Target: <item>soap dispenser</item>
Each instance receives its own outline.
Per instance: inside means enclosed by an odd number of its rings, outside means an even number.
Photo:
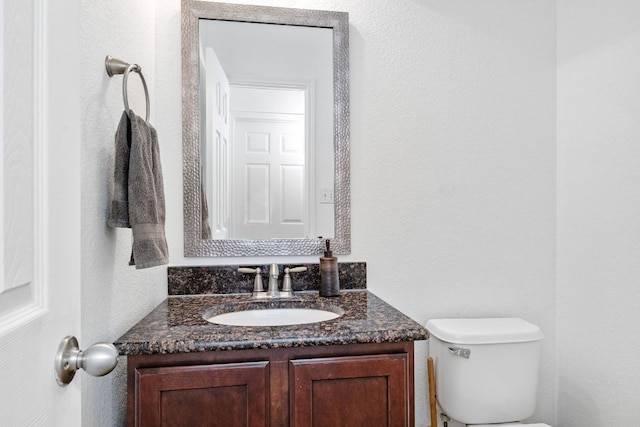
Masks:
[[[339,279],[337,258],[333,256],[330,246],[330,240],[326,239],[326,250],[323,257],[320,257],[320,277],[321,281],[319,295],[325,297],[330,297],[339,296]]]

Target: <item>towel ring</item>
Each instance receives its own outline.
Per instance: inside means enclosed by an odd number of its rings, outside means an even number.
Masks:
[[[128,76],[133,71],[139,74],[141,81],[142,81],[145,94],[146,106],[146,121],[148,121],[150,116],[150,100],[146,81],[142,73],[141,67],[137,64],[130,64],[109,55],[106,55],[105,64],[107,74],[111,77],[116,74],[123,74],[123,98],[125,110],[130,117],[131,113],[128,101],[127,88]]]

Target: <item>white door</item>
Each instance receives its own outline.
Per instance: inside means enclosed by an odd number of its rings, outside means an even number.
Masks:
[[[65,0],[47,3],[43,0],[3,0],[0,12],[0,101],[2,108],[0,119],[0,157],[3,161],[0,178],[0,423],[7,426],[80,426],[80,385],[78,380],[66,387],[59,387],[55,381],[53,363],[59,342],[66,335],[80,335],[80,146],[79,67],[72,64],[79,61],[79,0]]]
[[[229,117],[229,81],[213,49],[208,46],[205,50],[206,76],[205,112],[206,116],[206,135],[203,159],[204,159],[205,191],[208,207],[208,213],[211,231],[211,239],[224,239],[228,238],[229,222]]]
[[[307,237],[308,215],[306,156],[304,116],[253,113],[244,117],[233,115],[233,140],[234,152],[233,239],[244,239],[303,238]]]

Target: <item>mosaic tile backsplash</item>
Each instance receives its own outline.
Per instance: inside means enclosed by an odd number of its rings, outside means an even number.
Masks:
[[[168,267],[168,292],[169,296],[182,295],[247,293],[252,292],[255,275],[237,272],[239,267],[261,268],[264,286],[266,290],[268,282],[269,265],[257,265],[197,266],[180,266]],[[320,271],[319,264],[280,264],[279,280],[281,284],[285,267],[296,267],[302,265],[308,267],[306,272],[291,273],[294,291],[308,291],[319,290],[320,280]],[[340,289],[366,289],[366,262],[354,262],[352,263],[338,263]]]

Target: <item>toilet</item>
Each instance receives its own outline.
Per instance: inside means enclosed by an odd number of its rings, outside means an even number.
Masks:
[[[425,325],[430,334],[429,352],[434,364],[438,418],[438,426],[457,427],[505,427],[509,426],[552,427],[543,423],[527,424],[521,422],[533,414],[535,407],[539,362],[540,345],[543,335],[539,327],[519,318],[482,318],[478,319],[431,319]]]

